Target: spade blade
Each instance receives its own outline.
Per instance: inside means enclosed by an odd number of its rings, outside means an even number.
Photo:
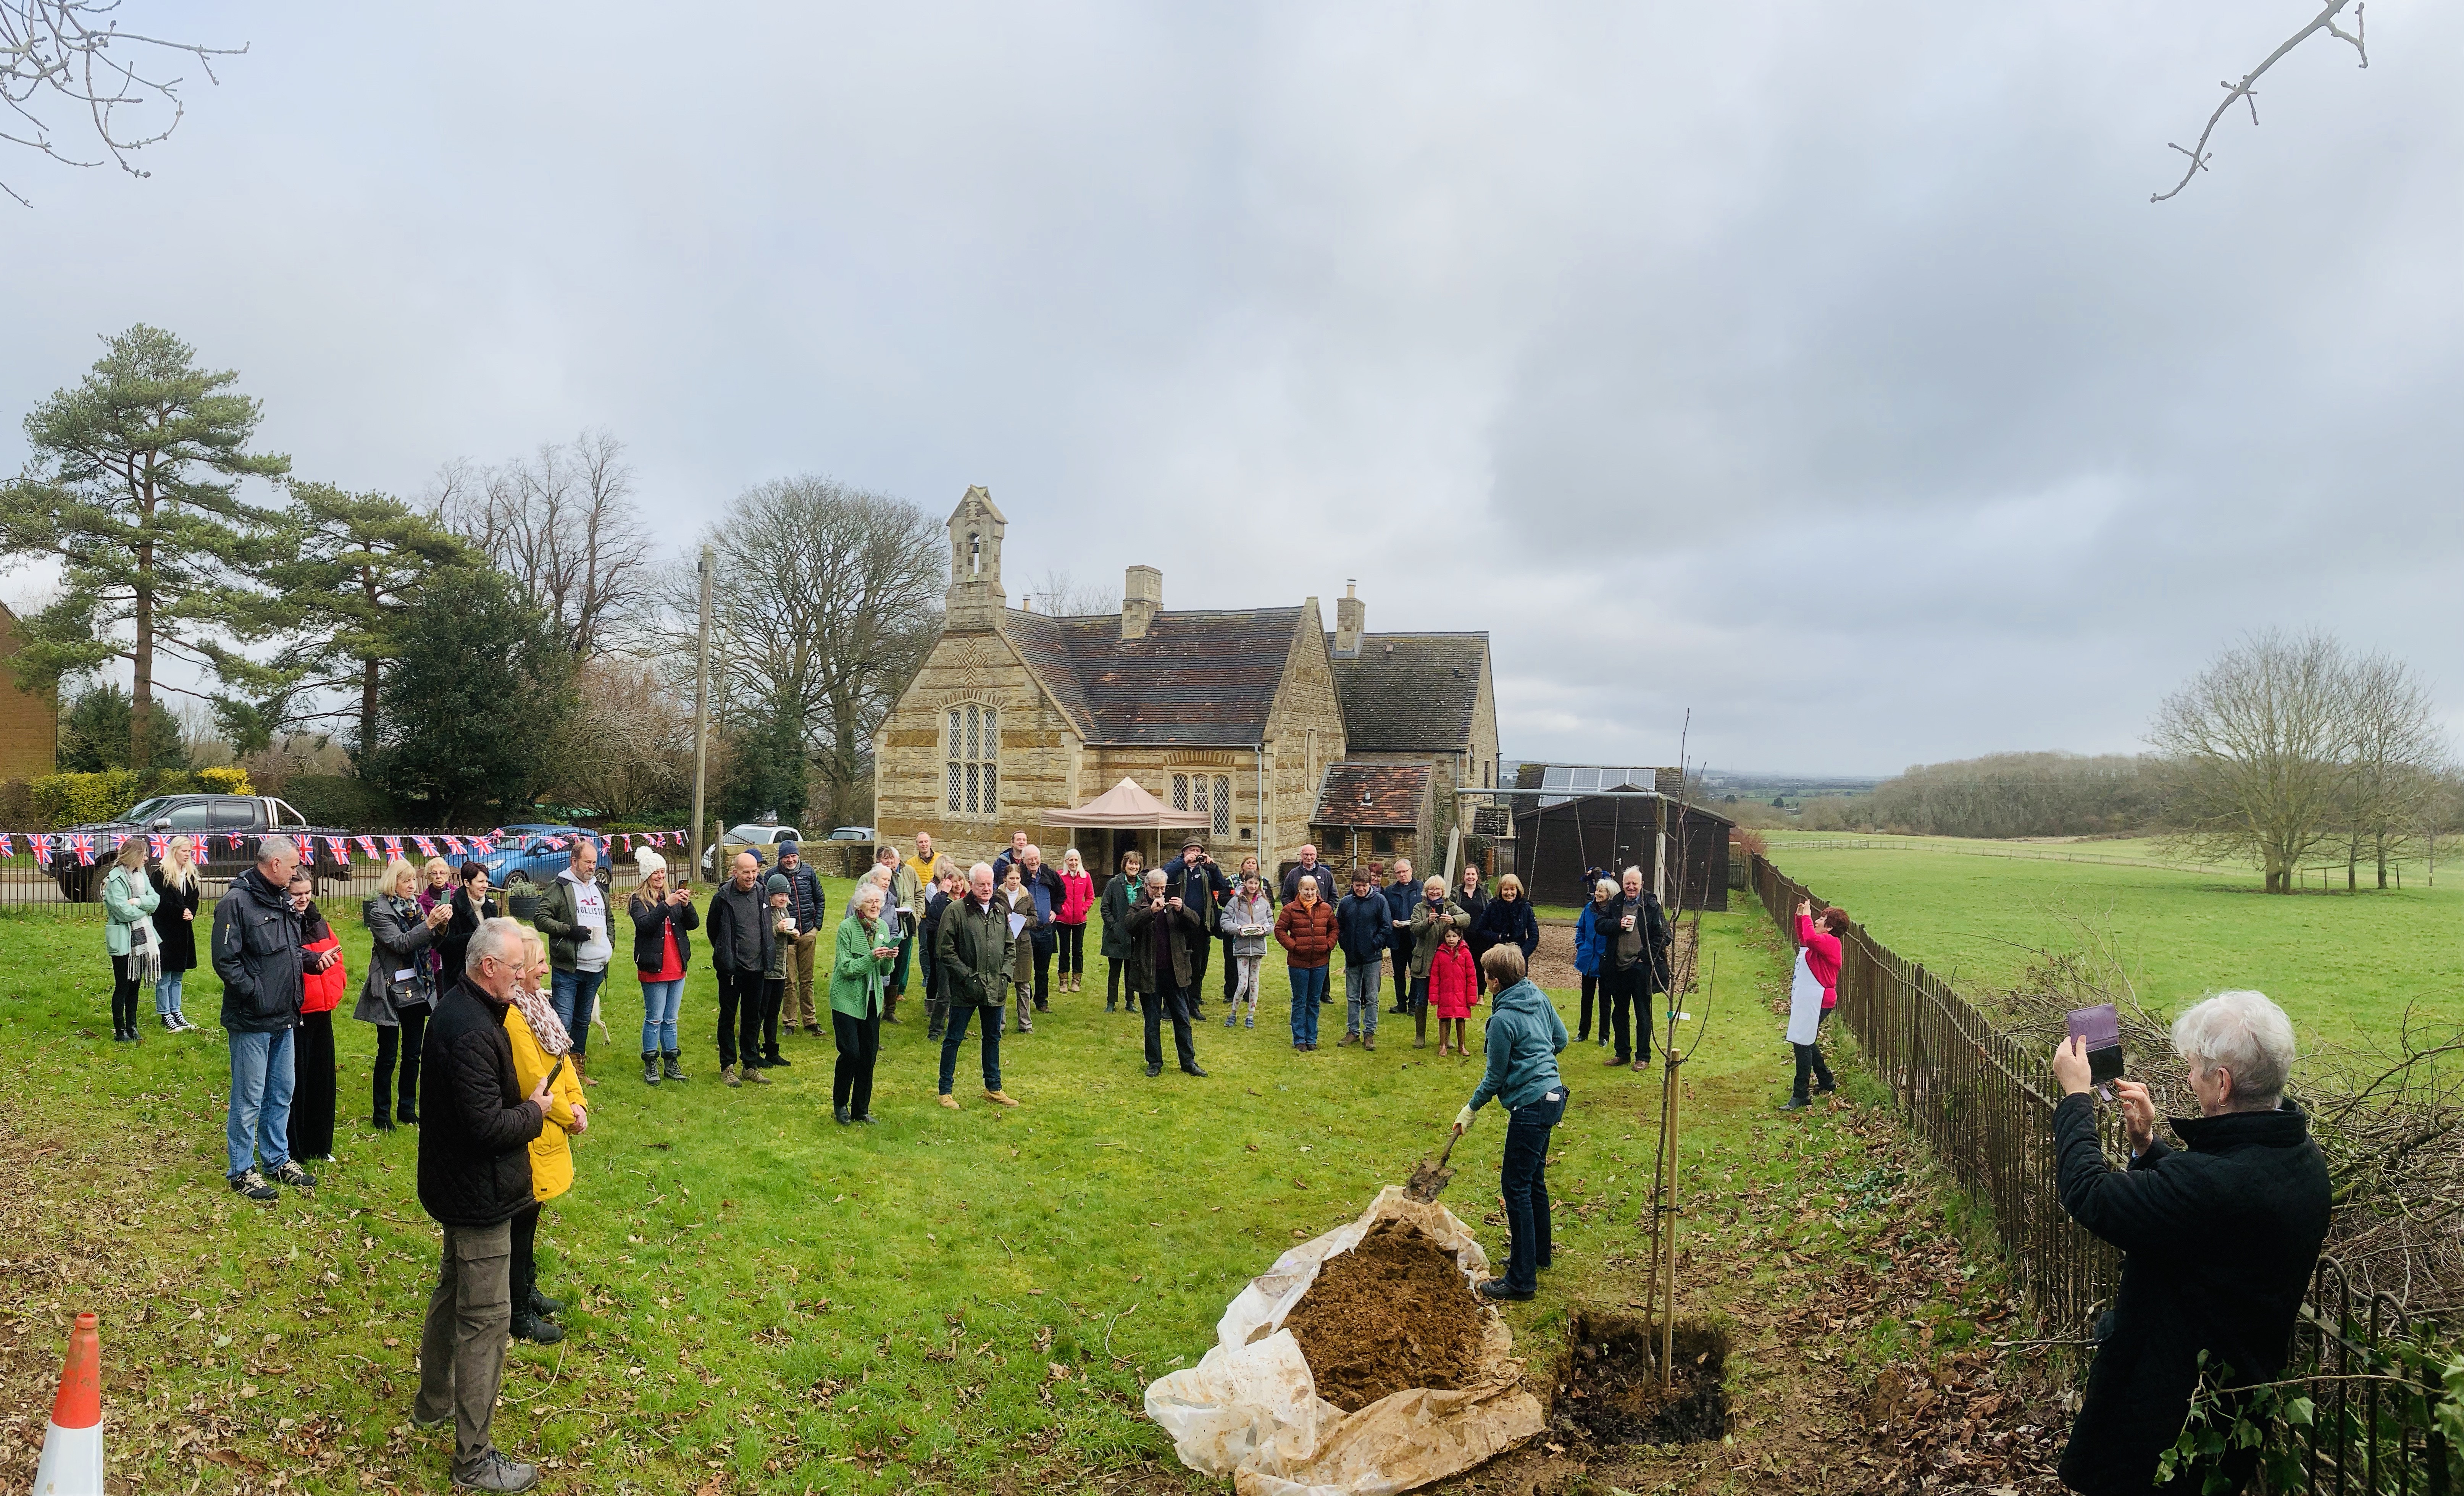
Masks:
[[[1406,1198],[1417,1202],[1426,1203],[1433,1202],[1456,1174],[1452,1169],[1424,1159],[1412,1175],[1405,1191]]]

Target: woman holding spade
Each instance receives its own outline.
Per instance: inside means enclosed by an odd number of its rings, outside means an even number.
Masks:
[[[1500,1185],[1511,1239],[1506,1276],[1482,1282],[1478,1290],[1489,1299],[1526,1301],[1536,1297],[1536,1271],[1551,1265],[1550,1205],[1544,1176],[1551,1131],[1564,1114],[1569,1093],[1559,1078],[1555,1057],[1568,1044],[1567,1030],[1545,994],[1529,979],[1521,948],[1509,943],[1493,946],[1482,957],[1483,971],[1500,988],[1485,1031],[1486,1072],[1453,1124],[1457,1136],[1469,1129],[1479,1109],[1495,1096],[1509,1113],[1502,1155]]]

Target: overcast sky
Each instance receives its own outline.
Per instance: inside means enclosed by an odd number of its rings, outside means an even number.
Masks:
[[[177,331],[266,405],[261,439],[306,476],[415,495],[448,458],[495,459],[601,425],[628,444],[653,530],[680,547],[744,485],[811,472],[909,498],[937,517],[980,482],[1007,515],[1010,595],[1051,567],[1114,587],[1126,563],[1160,566],[1167,607],[1286,605],[1359,581],[1372,627],[1490,630],[1508,757],[1670,762],[1689,706],[1695,756],[1722,768],[1869,773],[2005,748],[2131,752],[2163,693],[2249,628],[2317,624],[2404,655],[2459,709],[2460,231],[2464,231],[2464,13],[2413,0],[2370,7],[2371,67],[2316,38],[2262,81],[2259,121],[2220,126],[2212,172],[2159,207],[2225,77],[2238,77],[2316,11],[2302,3],[1405,6],[249,6],[126,0],[125,27],[251,47],[188,90],[188,117],[140,180],[0,154],[31,209],[0,204],[0,263],[11,290],[0,378],[0,468],[23,461],[22,412],[92,363],[100,335],[143,319]]]

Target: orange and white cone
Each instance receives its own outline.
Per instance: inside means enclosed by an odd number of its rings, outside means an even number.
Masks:
[[[86,1311],[77,1315],[55,1408],[45,1436],[33,1488],[34,1496],[104,1496],[104,1463],[100,1429],[99,1332],[97,1315]]]

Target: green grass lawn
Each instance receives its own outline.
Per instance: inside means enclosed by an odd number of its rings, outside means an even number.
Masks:
[[[2408,869],[2405,889],[2343,892],[2266,896],[2255,872],[2233,869],[2191,871],[2161,867],[2051,860],[2054,855],[2152,859],[2162,854],[2151,843],[2099,841],[2058,845],[1954,842],[1907,838],[1872,847],[1799,847],[1775,838],[1770,855],[1788,874],[1848,910],[1877,939],[1966,988],[2008,987],[2028,965],[2031,948],[2076,945],[2078,919],[2112,932],[2145,1003],[2167,1013],[2222,987],[2256,987],[2281,1002],[2308,1038],[2348,1044],[2387,1038],[2398,1027],[2409,1004],[2448,1020],[2464,1010],[2464,865],[2433,890]]]
[[[828,1117],[829,1043],[798,1037],[774,1086],[728,1090],[716,1083],[711,981],[699,952],[684,1009],[689,1085],[645,1088],[635,1062],[639,993],[628,973],[611,980],[575,1190],[548,1208],[540,1237],[542,1286],[568,1301],[566,1344],[513,1350],[495,1435],[517,1456],[550,1460],[549,1489],[616,1492],[1199,1489],[1140,1410],[1144,1382],[1204,1353],[1225,1302],[1291,1243],[1351,1217],[1439,1145],[1481,1062],[1434,1059],[1389,1018],[1376,1055],[1340,1047],[1340,998],[1315,1055],[1290,1050],[1280,963],[1256,1030],[1199,1029],[1204,1079],[1143,1076],[1138,1024],[1092,993],[1058,998],[1034,1033],[1003,1044],[1009,1112],[976,1099],[973,1041],[961,1059],[958,1113],[938,1109],[919,1009],[885,1038],[875,1128],[838,1129]],[[0,1344],[10,1409],[37,1439],[68,1314],[100,1310],[112,1469],[138,1490],[261,1490],[277,1471],[298,1491],[443,1490],[450,1438],[408,1429],[414,1353],[438,1236],[414,1196],[415,1130],[377,1135],[363,1121],[374,1031],[341,1015],[341,1155],[318,1190],[255,1208],[228,1194],[221,1176],[225,1049],[218,1031],[111,1045],[99,923],[48,914],[0,915],[11,970],[0,1004],[0,1149],[21,1183],[0,1206],[0,1315],[19,1332]],[[1857,1231],[1856,1179],[1956,1220],[1904,1142],[1845,1130],[1861,1112],[1778,1117],[1788,1068],[1772,1007],[1785,967],[1767,921],[1743,909],[1702,925],[1717,988],[1689,1001],[1709,1036],[1688,1071],[1688,1192],[1703,1218],[1689,1245],[1686,1307],[1720,1313],[1760,1286],[1802,1309],[1805,1262],[1838,1263]],[[1642,1291],[1636,1214],[1647,1191],[1659,1077],[1599,1067],[1602,1050],[1581,1045],[1564,1060],[1573,1101],[1552,1165],[1560,1261],[1538,1302],[1507,1310],[1522,1353],[1544,1380],[1573,1305],[1623,1303]],[[1905,1312],[1766,1332],[1732,1362],[1744,1440],[1803,1422],[1781,1411],[1791,1376],[1828,1375],[1915,1345],[1916,1318]],[[1492,1178],[1504,1125],[1492,1108],[1459,1150],[1448,1202],[1503,1257]],[[1929,1347],[1968,1338],[1956,1291],[1925,1310]],[[219,989],[209,974],[190,979],[190,1016],[212,1024]],[[354,982],[368,950],[363,929],[343,921]],[[1840,1057],[1851,1093],[1880,1099]]]

